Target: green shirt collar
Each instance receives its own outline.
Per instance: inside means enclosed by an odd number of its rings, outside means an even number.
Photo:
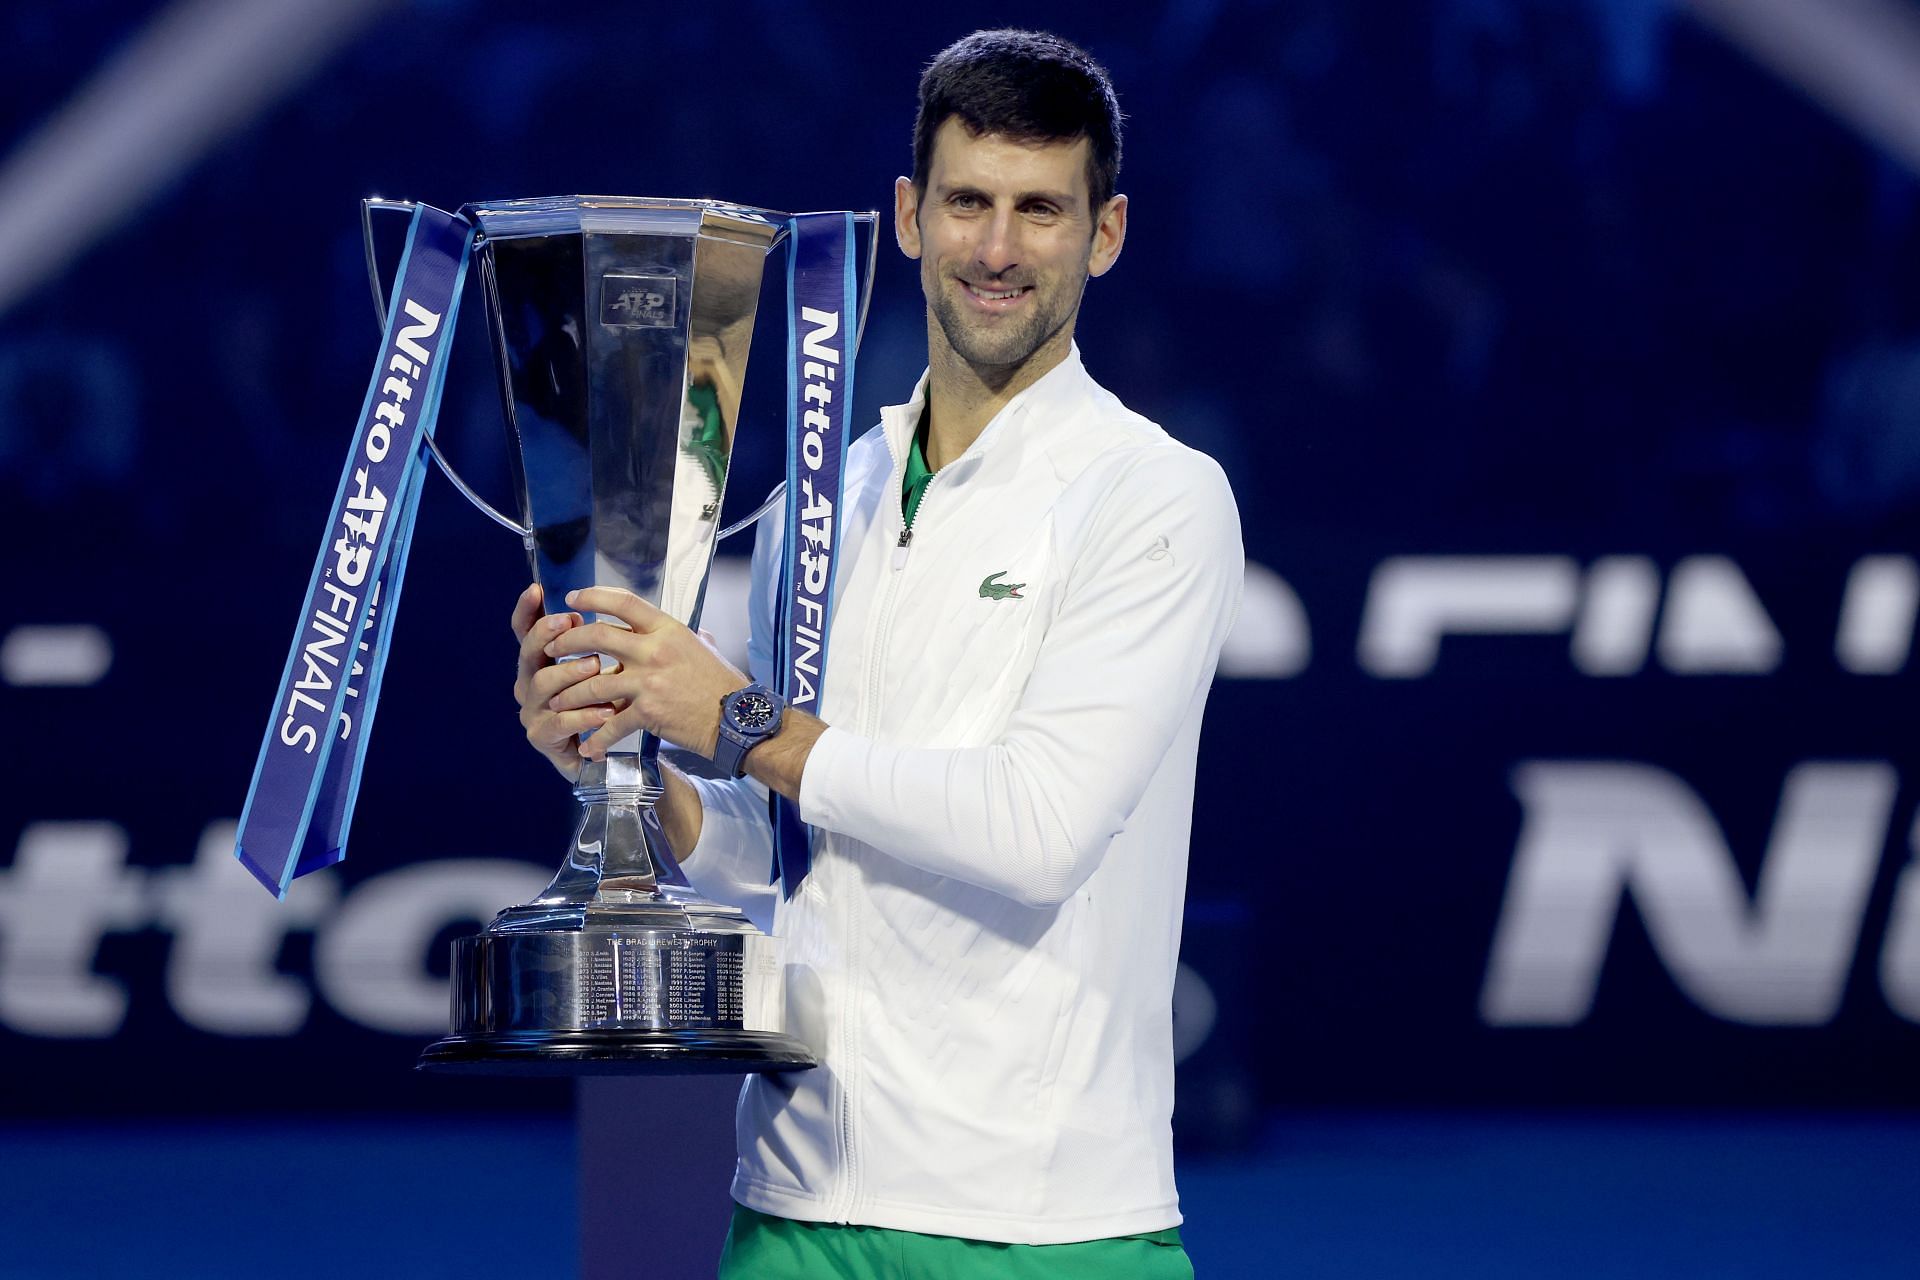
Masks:
[[[920,431],[914,433],[906,465],[902,493],[902,506],[906,527],[910,529],[926,486],[934,474],[927,466]]]

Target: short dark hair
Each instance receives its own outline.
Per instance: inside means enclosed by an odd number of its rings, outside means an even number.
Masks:
[[[924,194],[935,134],[948,118],[957,117],[974,136],[994,134],[1021,141],[1070,141],[1083,137],[1089,141],[1087,172],[1092,214],[1096,214],[1114,194],[1121,157],[1121,128],[1124,117],[1105,69],[1081,48],[1052,34],[1012,29],[978,31],[945,48],[928,64],[920,80],[918,113],[915,121],[913,185]]]

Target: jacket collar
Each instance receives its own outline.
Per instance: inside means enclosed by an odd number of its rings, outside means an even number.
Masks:
[[[1059,364],[1014,397],[991,419],[967,450],[942,470],[972,470],[1006,432],[1013,421],[1034,417],[1036,409],[1061,406],[1084,389],[1089,380],[1076,341]],[[929,372],[924,370],[907,402],[882,408],[881,421],[895,476],[903,473],[912,435],[917,428],[926,403]],[[1042,422],[1065,415],[1041,413],[1036,420]]]

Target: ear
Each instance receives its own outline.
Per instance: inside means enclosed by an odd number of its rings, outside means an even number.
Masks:
[[[1126,234],[1128,199],[1124,194],[1113,196],[1101,211],[1096,222],[1089,255],[1089,276],[1103,276],[1114,264],[1121,252]]]
[[[897,177],[894,190],[894,208],[896,241],[904,255],[910,259],[920,259],[922,252],[921,236],[918,224],[918,195],[909,177]]]

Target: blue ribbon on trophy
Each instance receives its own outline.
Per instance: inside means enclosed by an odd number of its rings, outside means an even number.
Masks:
[[[342,860],[369,738],[425,471],[424,441],[434,430],[472,237],[471,226],[454,215],[422,205],[415,210],[384,326],[384,338],[332,507],[240,823],[237,857],[257,879],[282,898],[295,877]]]
[[[776,607],[775,689],[790,705],[818,715],[830,629],[848,411],[853,396],[856,343],[850,337],[858,316],[855,277],[854,217],[849,213],[800,214],[789,223],[787,468],[781,590]],[[789,899],[796,891],[810,864],[810,834],[793,803],[775,793],[770,796],[775,851],[770,878],[780,880]]]

